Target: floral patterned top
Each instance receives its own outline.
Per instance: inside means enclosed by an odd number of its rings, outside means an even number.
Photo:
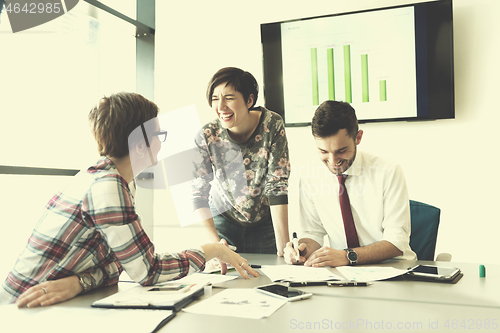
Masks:
[[[270,205],[288,204],[288,180],[290,172],[290,167],[288,145],[283,121],[280,115],[263,107],[259,107],[254,109],[262,112],[258,126],[246,142],[238,142],[232,139],[226,129],[222,127],[219,118],[203,126],[202,131],[196,138],[195,143],[199,150],[199,154],[194,163],[196,175],[193,184],[193,200],[194,210],[209,206],[209,196],[212,203],[225,218],[239,225],[246,226],[257,223],[270,215]]]

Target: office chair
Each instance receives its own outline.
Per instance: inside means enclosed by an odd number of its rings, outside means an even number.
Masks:
[[[416,253],[419,260],[440,261],[451,261],[451,255],[447,253],[441,253],[434,259],[437,236],[440,219],[440,214],[441,210],[438,208],[421,202],[410,200],[411,225],[410,246],[415,253]]]

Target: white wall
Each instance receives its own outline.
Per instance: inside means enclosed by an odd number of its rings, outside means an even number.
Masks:
[[[498,80],[500,47],[496,40],[500,33],[500,25],[496,16],[500,9],[500,2],[495,0],[454,0],[454,24],[456,119],[425,122],[401,122],[365,124],[361,126],[365,133],[360,149],[392,159],[400,163],[404,169],[411,198],[432,204],[443,209],[437,248],[437,252],[449,252],[454,255],[453,261],[487,263],[499,263],[493,245],[500,227],[496,208],[500,178],[496,169],[498,160],[496,154],[498,139],[494,127],[500,120],[497,98],[500,85]],[[289,1],[255,0],[250,2],[222,1],[217,2],[201,1],[157,1],[156,70],[156,101],[164,112],[190,104],[197,106],[202,124],[215,117],[205,100],[206,84],[213,73],[221,67],[234,66],[247,70],[254,74],[259,83],[263,82],[260,36],[260,24],[284,20],[417,2],[412,0],[331,0]],[[176,217],[167,191],[155,196],[155,222],[160,228],[155,231],[155,243],[159,249],[172,244],[172,227],[176,225]],[[286,128],[291,150],[292,166],[304,157],[317,158],[309,153],[311,146],[310,127]],[[297,201],[293,185],[291,191],[291,208],[293,214]],[[258,104],[264,105],[262,89]],[[186,236],[186,242],[193,241],[193,236]],[[296,221],[291,213],[292,228]]]

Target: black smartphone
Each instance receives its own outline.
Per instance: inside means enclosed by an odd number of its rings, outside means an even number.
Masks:
[[[286,285],[278,283],[275,283],[267,285],[261,286],[256,288],[258,291],[266,294],[290,301],[295,301],[308,298],[312,296],[312,294],[297,289],[291,288]]]

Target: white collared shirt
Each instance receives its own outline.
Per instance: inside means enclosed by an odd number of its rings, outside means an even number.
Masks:
[[[355,160],[351,167],[344,173],[348,175],[345,184],[349,196],[353,217],[359,240],[360,246],[366,246],[382,240],[388,241],[404,253],[398,259],[416,259],[416,255],[409,246],[409,238],[411,229],[409,199],[404,175],[400,166],[386,160],[358,150]],[[330,172],[323,162],[319,161],[309,174],[300,178],[299,185],[300,224],[302,229],[299,238],[310,238],[323,245],[324,236],[328,235],[331,248],[342,250],[347,248],[347,244],[339,201],[339,185],[336,175]]]

